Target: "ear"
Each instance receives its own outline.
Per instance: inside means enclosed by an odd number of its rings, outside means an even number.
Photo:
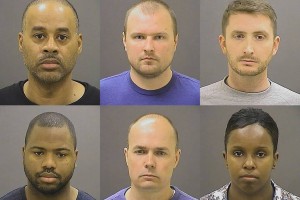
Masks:
[[[221,35],[219,35],[219,44],[224,55],[225,54],[227,53],[226,44],[225,36]]]
[[[228,168],[227,155],[225,151],[224,150],[222,154],[223,154],[224,161],[226,168]]]
[[[181,153],[181,149],[177,149],[175,153],[175,163],[174,168],[176,168],[179,162]]]
[[[273,46],[273,56],[277,53],[279,46],[280,41],[280,37],[278,36],[276,36],[273,43],[274,43]]]
[[[25,152],[25,147],[26,146],[22,147],[22,154],[24,160]]]
[[[124,154],[127,166],[128,166],[128,148],[124,148]]]
[[[126,36],[124,32],[122,32],[122,38],[123,44],[125,51],[127,51],[126,44]]]
[[[177,34],[174,39],[175,46],[174,51],[176,51],[178,42],[178,36],[179,38],[178,34]]]
[[[77,162],[78,154],[78,150],[76,148],[75,152],[76,160]]]
[[[23,50],[23,38],[24,36],[22,32],[19,32],[18,35],[18,42],[19,50],[22,54]]]
[[[272,169],[275,169],[279,158],[279,153],[277,152],[274,154],[274,158],[273,165]]]
[[[81,33],[78,35],[78,42],[77,40],[78,44],[78,53],[79,55],[82,51],[82,47],[83,37]]]

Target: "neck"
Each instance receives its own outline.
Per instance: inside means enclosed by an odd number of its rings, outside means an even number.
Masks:
[[[79,83],[74,81],[71,79],[71,75],[68,76],[64,79],[56,83],[47,84],[39,82],[37,79],[30,75],[28,76],[28,80],[24,85],[23,90],[25,94],[26,97],[31,101],[37,104],[42,105],[66,105],[72,103],[76,101],[82,97],[84,93],[84,86]]]
[[[271,182],[267,182],[265,186],[258,191],[254,192],[250,194],[243,191],[231,184],[230,189],[229,187],[228,198],[230,200],[242,200],[240,199],[247,200],[272,200],[273,198],[273,188],[271,184]]]
[[[145,77],[139,74],[131,67],[130,74],[130,76],[133,82],[139,87],[146,90],[154,90],[159,89],[163,87],[168,84],[172,77],[172,72],[170,67],[167,69],[161,74],[155,77],[150,77],[152,78]]]
[[[142,200],[140,199],[147,200],[158,200],[156,199],[163,200],[170,200],[172,197],[174,193],[173,189],[170,186],[162,189],[156,190],[145,190],[137,188],[132,185],[130,189],[128,189],[125,195],[126,199],[127,200]]]
[[[54,194],[48,195],[46,195],[38,191],[29,183],[25,188],[26,199],[35,200],[51,200],[55,199],[56,200],[74,200],[76,199],[78,194],[78,190],[71,186],[70,187],[70,183],[65,186],[62,190]]]
[[[242,92],[253,93],[261,92],[269,88],[270,87],[270,83],[267,77],[267,72],[265,69],[265,71],[258,75],[254,76],[242,76],[233,71],[229,71],[229,76],[228,74],[227,82],[228,86],[229,86],[234,89]]]

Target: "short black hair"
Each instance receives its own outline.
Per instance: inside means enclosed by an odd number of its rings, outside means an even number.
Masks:
[[[35,118],[31,120],[28,127],[25,138],[25,147],[32,132],[32,130],[35,126],[44,127],[49,127],[62,128],[63,126],[67,126],[68,129],[74,144],[74,148],[75,150],[77,146],[77,142],[75,130],[73,123],[65,116],[59,113],[55,112],[46,112],[36,116]]]
[[[262,109],[252,108],[244,108],[233,114],[229,120],[226,128],[224,142],[225,147],[225,151],[227,151],[227,145],[230,135],[231,134],[233,130],[243,128],[249,125],[256,124],[256,123],[263,127],[263,128],[267,130],[268,133],[272,139],[273,147],[273,152],[274,154],[277,150],[279,133],[277,125],[273,118],[266,112],[265,113]]]
[[[25,23],[25,17],[29,8],[33,5],[36,5],[43,2],[48,1],[55,1],[60,3],[71,8],[73,11],[76,18],[76,27],[78,31],[79,27],[79,19],[78,14],[74,6],[67,0],[32,0],[26,7],[23,13],[22,18],[22,31],[23,31]]]
[[[161,117],[165,119],[166,119],[173,129],[175,135],[176,143],[176,149],[179,149],[179,139],[178,132],[175,126],[174,126],[172,121],[166,116],[161,114],[155,113],[147,113],[149,114],[145,114],[139,117],[132,122],[129,127],[128,132],[128,136],[130,132],[133,125],[134,125],[141,119],[147,117]]]

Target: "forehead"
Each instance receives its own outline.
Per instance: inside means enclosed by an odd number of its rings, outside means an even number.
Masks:
[[[151,10],[151,12],[140,8],[140,6],[137,7],[132,10],[129,15],[127,21],[127,31],[145,31],[149,30],[156,31],[172,31],[173,27],[172,26],[172,19],[168,11],[163,7],[159,5],[155,10]]]
[[[265,31],[268,32],[272,31],[272,24],[271,20],[268,16],[260,14],[239,13],[238,13],[237,13],[229,16],[227,30],[231,31],[235,30],[247,32],[261,31]]]
[[[159,118],[145,118],[141,119],[133,125],[131,129],[129,134],[128,139],[129,146],[136,146],[136,145],[149,147],[154,148],[160,147],[175,148],[176,141],[174,131],[172,127],[167,120],[161,117],[157,117]]]
[[[233,146],[240,146],[246,148],[256,148],[261,146],[268,147],[273,147],[272,139],[270,135],[267,130],[258,124],[253,124],[247,126],[243,128],[236,129],[232,131],[231,131],[230,135],[228,139],[228,145],[227,143],[228,148],[232,147]]]
[[[60,128],[58,127],[41,127],[37,125],[35,125],[31,131],[31,132],[27,141],[27,145],[25,145],[29,148],[33,146],[36,146],[41,147],[47,149],[67,147],[70,148],[74,148],[74,146],[70,131],[66,125]]]
[[[24,20],[25,26],[30,27],[34,26],[53,27],[61,27],[76,28],[76,17],[74,11],[70,7],[56,1],[46,1],[30,6],[27,11]]]

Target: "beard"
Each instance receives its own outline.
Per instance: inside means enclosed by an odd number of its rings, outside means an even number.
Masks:
[[[53,195],[58,193],[65,188],[68,183],[69,183],[71,178],[72,178],[75,167],[75,165],[73,168],[67,176],[63,178],[58,174],[52,171],[51,172],[51,173],[56,175],[56,178],[60,181],[54,185],[55,184],[48,184],[39,182],[39,180],[40,174],[45,173],[50,173],[44,171],[33,174],[29,171],[26,165],[24,163],[24,171],[27,178],[31,185],[39,192],[45,195]]]
[[[271,53],[265,61],[262,61],[258,58],[248,55],[246,55],[239,57],[236,59],[232,58],[229,54],[227,56],[229,65],[233,71],[240,75],[241,76],[256,76],[260,74],[266,70],[269,63],[272,57],[272,55]],[[244,59],[249,59],[255,61],[254,65],[258,65],[257,67],[249,66],[248,67],[246,66],[239,67],[240,61]],[[247,68],[249,69],[244,69]]]
[[[59,82],[63,80],[69,75],[70,75],[75,65],[75,59],[73,60],[69,60],[68,65],[67,65],[59,58],[55,55],[50,53],[50,54],[43,55],[41,58],[39,58],[37,62],[29,58],[29,56],[25,54],[23,55],[24,63],[27,68],[29,73],[34,77],[34,79],[43,84],[51,84]],[[45,59],[54,59],[58,62],[59,68],[58,68],[54,70],[46,70],[41,68],[40,66]]]

